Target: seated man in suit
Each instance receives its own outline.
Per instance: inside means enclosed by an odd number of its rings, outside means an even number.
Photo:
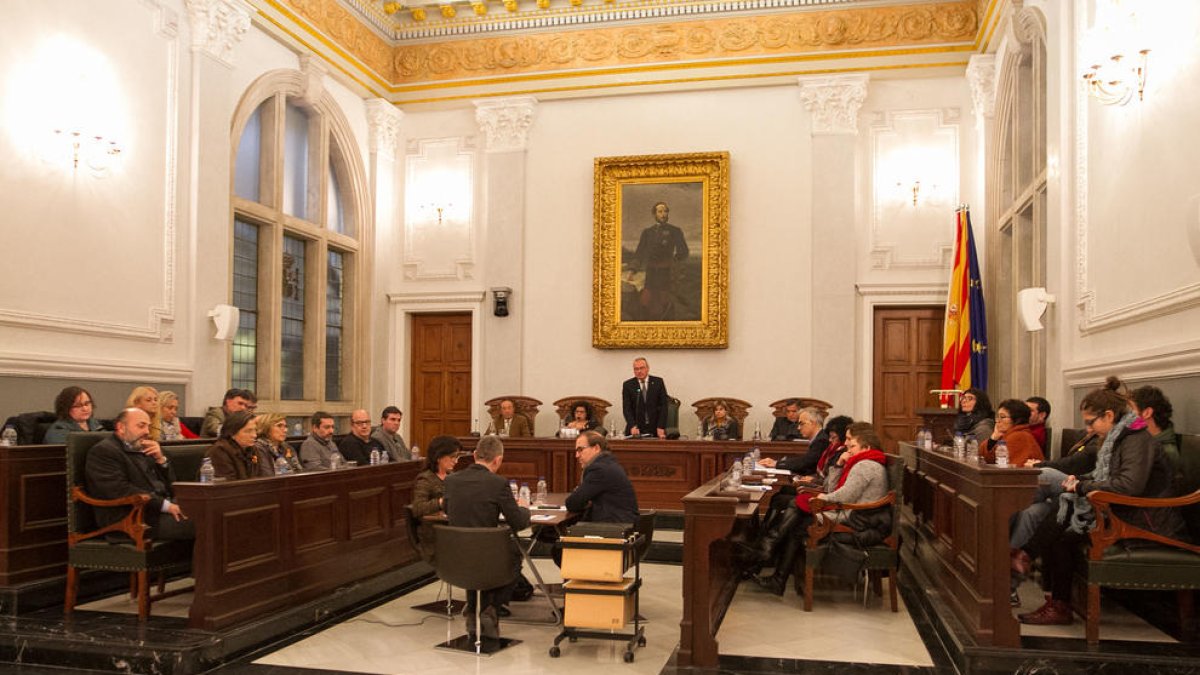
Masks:
[[[649,375],[648,361],[640,356],[633,361],[633,369],[634,377],[625,381],[622,386],[623,415],[626,421],[625,434],[629,436],[656,436],[661,439],[666,437],[668,405],[668,395],[663,378]]]
[[[500,414],[493,419],[488,433],[496,434],[502,437],[530,437],[534,435],[525,416],[515,414],[515,405],[513,401],[506,399],[501,401],[499,408]]]
[[[219,437],[221,427],[227,415],[237,412],[247,410],[254,412],[257,406],[257,400],[255,394],[247,389],[231,388],[225,393],[221,407],[209,407],[201,426],[200,436],[209,437]]]
[[[530,524],[528,504],[520,504],[514,499],[507,481],[496,473],[503,462],[504,446],[497,436],[485,436],[479,440],[474,451],[474,464],[461,471],[448,475],[445,480],[444,507],[451,527],[498,527],[500,514],[504,515],[507,524],[515,534]],[[511,563],[514,568],[514,581],[505,586],[481,592],[481,630],[483,637],[499,637],[499,611],[501,606],[508,603],[521,568],[522,559],[514,538]],[[475,593],[468,593],[467,632],[473,635],[475,630],[474,603]]]
[[[376,439],[390,456],[389,461],[407,461],[412,459],[412,454],[399,431],[403,416],[402,412],[395,406],[387,406],[382,411],[379,425],[371,434],[372,438]]]
[[[798,425],[799,415],[801,405],[799,399],[788,399],[785,404],[785,415],[776,417],[770,435],[770,441],[793,441],[802,438]]]
[[[150,494],[150,500],[143,510],[145,523],[151,528],[148,534],[151,538],[165,540],[189,540],[195,538],[194,525],[171,499],[174,474],[158,443],[150,439],[150,419],[146,412],[136,408],[122,410],[115,420],[115,432],[88,450],[85,466],[85,481],[88,495],[97,499],[114,499],[139,494]],[[132,506],[94,507],[96,523],[102,527],[118,522],[126,516]]]
[[[759,461],[764,466],[788,470],[798,475],[816,474],[817,464],[824,451],[829,447],[829,436],[823,428],[826,416],[819,408],[807,407],[798,411],[796,426],[800,435],[800,440],[809,440],[809,445],[805,453],[774,460],[766,458]]]
[[[566,498],[565,505],[568,511],[575,513],[585,512],[590,504],[590,508],[581,520],[592,522],[636,523],[638,519],[638,506],[635,491],[623,468],[608,449],[607,439],[595,431],[586,431],[577,438],[575,444],[575,454],[583,470],[581,481],[574,491]]]

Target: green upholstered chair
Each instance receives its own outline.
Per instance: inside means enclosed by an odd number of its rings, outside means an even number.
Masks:
[[[1200,453],[1200,437],[1183,434],[1180,438],[1181,465],[1184,471],[1182,484],[1194,490],[1185,496],[1168,499],[1147,499],[1100,491],[1089,493],[1088,497],[1094,507],[1097,526],[1091,533],[1086,562],[1086,637],[1089,645],[1099,642],[1100,592],[1101,587],[1167,591],[1173,590],[1178,593],[1182,627],[1186,627],[1192,608],[1192,592],[1200,587],[1200,546],[1152,533],[1122,520],[1112,512],[1112,505],[1125,505],[1143,508],[1179,507],[1190,529],[1194,529],[1197,510],[1200,506],[1200,490],[1194,489],[1200,476],[1189,475],[1189,467],[1200,463],[1196,460]],[[1138,540],[1135,545],[1126,545],[1133,540]]]
[[[884,498],[870,503],[844,504],[827,503],[816,497],[810,503],[814,514],[838,511],[864,511],[885,507],[891,510],[891,531],[881,544],[866,547],[865,569],[877,580],[879,573],[887,572],[891,609],[894,613],[898,611],[898,598],[897,587],[898,577],[902,492],[904,472],[904,461],[900,456],[888,455],[886,469],[889,491]],[[814,522],[809,526],[804,559],[804,611],[812,611],[813,584],[816,571],[820,567],[829,548],[829,535],[839,532],[853,532],[847,525],[816,517]],[[800,576],[797,572],[797,583]]]
[[[66,442],[68,549],[68,561],[64,608],[65,614],[70,615],[75,607],[78,590],[79,569],[94,569],[129,573],[131,580],[131,594],[137,598],[139,619],[144,621],[149,615],[151,602],[165,597],[164,578],[160,576],[158,594],[152,597],[149,588],[149,572],[154,571],[163,572],[169,568],[191,560],[191,541],[153,541],[146,536],[143,509],[149,501],[149,495],[141,494],[110,500],[95,499],[87,495],[85,475],[87,453],[96,444],[107,437],[108,433],[71,433]],[[130,513],[120,522],[101,528],[96,525],[93,510],[97,506],[130,506]],[[112,542],[105,536],[111,533],[124,533],[130,540]]]

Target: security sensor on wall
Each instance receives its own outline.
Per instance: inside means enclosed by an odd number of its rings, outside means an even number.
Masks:
[[[212,318],[215,327],[214,340],[231,341],[234,337],[239,326],[240,312],[236,306],[221,304],[208,311],[208,317]]]
[[[505,317],[509,315],[508,300],[512,292],[511,287],[494,287],[490,289],[494,297],[494,316],[499,317]]]
[[[1048,305],[1056,302],[1055,296],[1047,293],[1045,288],[1039,287],[1021,289],[1017,295],[1017,306],[1020,319],[1025,330],[1032,332],[1038,331],[1043,329],[1041,318],[1045,312]]]

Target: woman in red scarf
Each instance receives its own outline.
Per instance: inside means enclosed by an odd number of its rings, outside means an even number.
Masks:
[[[816,496],[829,503],[866,503],[882,499],[887,493],[886,455],[882,451],[882,442],[870,423],[860,422],[849,425],[847,429],[846,450],[837,461],[843,467],[834,489],[824,494],[814,491],[805,491],[797,494],[795,502],[798,514],[791,536],[785,536],[782,551],[773,576],[755,578],[763,587],[778,595],[782,595],[808,527],[813,518],[809,502]],[[839,522],[848,519],[848,512],[832,511],[824,515]]]

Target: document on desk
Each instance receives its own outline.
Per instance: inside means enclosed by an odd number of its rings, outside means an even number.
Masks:
[[[546,522],[551,521],[555,519],[555,515],[551,514],[535,514],[531,516],[531,522]]]
[[[767,473],[769,475],[790,475],[792,472],[786,469],[781,469],[756,465],[755,470]]]

